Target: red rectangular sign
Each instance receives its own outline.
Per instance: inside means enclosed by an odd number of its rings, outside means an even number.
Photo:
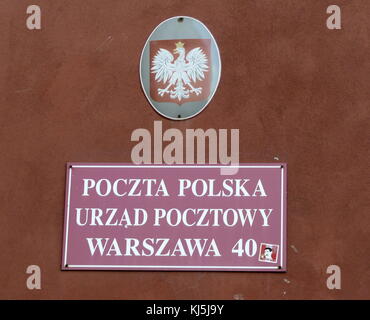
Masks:
[[[259,271],[286,271],[286,164],[240,164],[232,175],[223,175],[220,169],[226,166],[212,165],[149,165],[69,163],[67,167],[66,198],[62,266],[62,270],[160,270]]]

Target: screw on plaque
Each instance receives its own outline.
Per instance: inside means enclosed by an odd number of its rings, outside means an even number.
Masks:
[[[182,23],[184,19],[183,17],[180,17],[176,20],[180,23]]]

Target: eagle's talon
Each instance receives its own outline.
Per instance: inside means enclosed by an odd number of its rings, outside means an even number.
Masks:
[[[158,94],[163,97],[165,93],[169,93],[169,89],[168,91],[165,87],[165,89],[158,88]]]
[[[201,86],[200,88],[194,88],[189,92],[194,93],[198,96],[200,93],[201,95],[202,90]]]

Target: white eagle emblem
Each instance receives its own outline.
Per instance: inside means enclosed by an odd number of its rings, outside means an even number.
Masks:
[[[158,95],[163,96],[168,93],[171,99],[176,99],[180,100],[189,98],[190,94],[195,93],[198,97],[202,92],[202,87],[195,87],[196,81],[203,81],[208,68],[207,64],[208,60],[206,55],[200,47],[195,48],[191,50],[186,54],[184,45],[181,41],[176,43],[176,47],[172,52],[179,55],[175,61],[174,57],[168,50],[161,48],[154,57],[152,63],[151,72],[155,74],[155,80],[164,84],[169,84],[164,88],[158,88]]]

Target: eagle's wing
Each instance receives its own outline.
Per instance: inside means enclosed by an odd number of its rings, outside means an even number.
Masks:
[[[205,76],[204,73],[208,71],[208,66],[207,64],[208,60],[206,55],[200,47],[198,47],[193,49],[187,54],[186,59],[188,62],[185,69],[189,77],[195,82],[198,80],[203,80]]]
[[[162,82],[164,83],[168,82],[167,81],[171,76],[174,71],[175,70],[174,65],[172,62],[174,59],[173,55],[167,50],[162,48],[160,49],[159,49],[152,62],[151,72],[156,74],[155,75],[155,80],[158,82],[164,81]]]

